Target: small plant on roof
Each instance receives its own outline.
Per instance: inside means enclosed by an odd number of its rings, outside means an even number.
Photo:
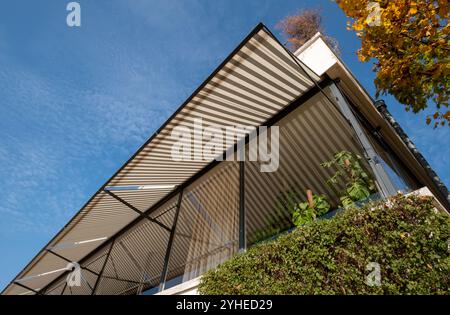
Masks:
[[[280,21],[276,26],[282,33],[283,37],[287,40],[286,45],[293,53],[302,46],[318,32],[322,33],[322,37],[325,41],[336,54],[340,54],[339,45],[336,39],[325,34],[325,32],[322,21],[322,10],[319,8],[311,8],[307,9],[303,9],[292,15],[287,16]]]
[[[302,226],[308,223],[314,221],[318,217],[327,213],[330,209],[330,204],[327,199],[326,195],[319,195],[313,194],[311,190],[307,190],[307,201],[297,204],[294,210],[292,218],[293,223],[298,227]]]
[[[335,154],[332,160],[321,163],[321,166],[328,168],[332,168],[336,169],[334,175],[327,180],[327,183],[332,186],[339,185],[343,180],[345,187],[341,194],[340,199],[342,206],[346,207],[351,205],[358,201],[368,198],[369,196],[377,191],[375,184],[368,172],[363,166],[361,156],[347,151],[342,151]]]

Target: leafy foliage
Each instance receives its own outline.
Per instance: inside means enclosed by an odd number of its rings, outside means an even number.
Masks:
[[[302,198],[298,190],[292,189],[294,190],[289,190],[283,193],[276,199],[275,206],[277,212],[286,213],[290,215],[292,215],[293,214],[298,203]]]
[[[330,205],[325,195],[313,195],[313,206],[310,206],[309,202],[304,202],[297,204],[293,213],[292,220],[295,226],[299,227],[315,220],[319,216],[326,214],[330,209]]]
[[[272,214],[272,216],[268,218],[264,225],[250,235],[249,236],[249,244],[251,245],[268,239],[283,232],[288,230],[294,226],[291,219],[299,200],[301,199],[299,193],[295,190],[291,190],[281,194],[275,201],[275,209]]]
[[[265,224],[249,236],[249,244],[254,244],[266,240],[287,230],[295,226],[299,227],[308,223],[325,214],[330,210],[331,206],[326,195],[312,195],[312,207],[309,201],[299,202],[302,198],[297,190],[291,190],[284,193],[278,197],[275,203],[275,209],[270,217],[267,218]],[[336,152],[332,160],[321,163],[323,167],[336,169],[336,173],[326,182],[332,186],[340,186],[344,181],[345,187],[341,194],[341,202],[344,207],[348,207],[358,201],[365,200],[376,191],[375,184],[362,165],[362,159],[359,155],[346,151]],[[290,221],[286,214],[291,215]]]
[[[368,198],[372,193],[376,192],[376,186],[366,170],[364,168],[361,163],[362,159],[359,155],[346,151],[342,151],[335,154],[332,160],[321,163],[323,167],[336,169],[335,174],[326,182],[331,185],[338,185],[342,180],[345,184],[345,188],[341,195],[340,201],[344,207],[351,205],[355,202],[361,200]]]
[[[246,253],[239,254],[216,269],[208,271],[202,278],[199,289],[200,294],[442,294],[450,294],[450,256],[449,252],[450,222],[448,215],[434,211],[431,198],[399,195],[389,200],[368,205],[363,208],[349,208],[329,220],[318,220],[276,240],[251,247]],[[377,262],[381,268],[381,286],[367,286],[366,279],[369,274],[365,267],[371,262]]]
[[[260,228],[253,233],[249,238],[249,244],[252,245],[259,242],[269,239],[274,236],[278,235],[283,232],[287,230],[293,226],[290,220],[283,216],[279,214],[269,218],[267,222]]]
[[[293,15],[288,16],[278,23],[276,27],[281,30],[284,36],[287,40],[288,47],[291,51],[295,51],[304,44],[318,32],[322,33],[327,44],[339,55],[339,51],[338,42],[333,38],[323,34],[324,32],[322,24],[321,12],[320,9],[304,9]]]
[[[376,59],[374,70],[377,74],[375,81],[377,96],[381,93],[390,93],[401,103],[405,105],[407,111],[411,110],[416,113],[426,108],[432,102],[436,107],[436,112],[427,118],[428,125],[434,120],[436,126],[450,124],[449,98],[450,94],[450,36],[449,5],[447,0],[398,0],[394,1],[382,0],[338,0],[337,2],[346,15],[353,20],[349,24],[349,29],[355,30],[361,39],[361,48],[358,52],[359,60],[368,61],[372,58]],[[378,2],[378,12],[374,12],[374,6],[368,6],[369,2]],[[373,17],[379,13],[379,23],[374,23]]]
[[[325,214],[330,210],[330,205],[325,195],[313,195],[313,207],[310,207],[309,202],[298,202],[302,199],[299,193],[295,189],[284,193],[278,197],[275,203],[275,210],[262,227],[251,234],[249,238],[249,244],[252,245],[264,241],[270,240],[271,238],[289,230],[296,226],[298,227],[308,223]]]

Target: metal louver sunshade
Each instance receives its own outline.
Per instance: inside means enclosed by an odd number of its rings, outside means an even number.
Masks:
[[[78,262],[130,223],[140,216],[139,212],[144,212],[170,193],[177,186],[182,184],[208,165],[211,161],[174,161],[171,157],[171,149],[174,141],[171,137],[171,131],[176,126],[185,126],[191,128],[194,120],[201,118],[204,126],[212,125],[227,126],[259,126],[301,96],[315,84],[312,80],[319,80],[311,71],[300,66],[264,25],[259,24],[230,55],[204,82],[151,138],[143,145],[129,161],[114,174],[70,221],[24,269],[15,279],[21,286],[11,282],[2,294],[20,294],[35,293],[27,288],[38,291],[62,274],[69,261]],[[104,191],[109,187],[119,197],[135,207],[137,211],[133,211]],[[117,187],[130,187],[130,189],[117,189]]]

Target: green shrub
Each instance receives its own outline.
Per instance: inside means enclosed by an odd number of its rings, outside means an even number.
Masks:
[[[239,254],[216,269],[208,271],[202,278],[199,289],[200,294],[402,294],[450,294],[450,266],[449,245],[450,229],[449,216],[435,211],[430,198],[398,195],[387,202],[372,203],[360,209],[349,208],[331,219],[315,221],[273,241],[252,247],[245,253]],[[371,262],[380,264],[381,278],[380,286],[370,286],[365,283],[369,273],[366,269]]]

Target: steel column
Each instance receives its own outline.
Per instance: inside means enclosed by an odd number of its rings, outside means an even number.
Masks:
[[[66,291],[67,283],[68,282],[65,282],[63,289],[60,295],[64,295],[65,289]]]
[[[97,289],[104,271],[109,258],[112,251],[113,247],[115,243],[115,239],[114,239],[111,244],[107,254],[101,270],[98,276],[93,289],[91,295],[95,295]]]
[[[161,276],[159,287],[159,292],[163,291],[164,290],[168,269],[170,256],[173,243],[179,215],[183,194],[183,190],[180,190],[177,205],[176,211],[169,239],[165,256],[163,270]]]
[[[240,160],[239,165],[239,251],[245,251],[247,247],[246,234],[246,222],[245,199],[245,162]]]
[[[141,216],[142,216],[146,218],[151,222],[155,223],[169,232],[171,232],[171,229],[162,223],[148,216],[150,215],[146,213],[141,211],[120,197],[108,190],[104,190],[104,191],[115,199],[123,204],[132,210],[136,212]]]
[[[337,105],[354,130],[358,139],[360,142],[365,152],[366,158],[374,174],[376,183],[382,196],[384,197],[388,197],[396,194],[397,192],[394,185],[382,165],[379,157],[358,121],[356,117],[352,111],[350,106],[336,84],[334,83],[330,85],[330,90],[336,101]]]

